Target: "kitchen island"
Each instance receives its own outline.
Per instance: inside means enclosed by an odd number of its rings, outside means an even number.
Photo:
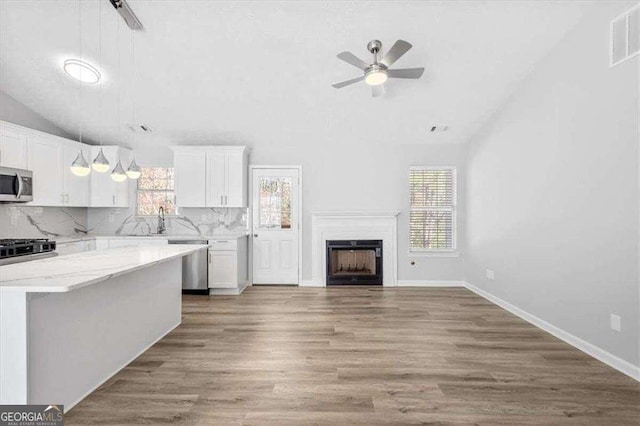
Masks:
[[[207,245],[165,245],[118,248],[56,257],[0,267],[0,404],[64,404],[66,411],[86,396],[178,325],[181,321],[181,258],[198,250],[207,250]]]

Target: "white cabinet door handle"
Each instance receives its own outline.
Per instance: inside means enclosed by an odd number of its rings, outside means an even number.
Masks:
[[[211,254],[209,251],[208,256],[208,260],[210,264],[211,262]]]

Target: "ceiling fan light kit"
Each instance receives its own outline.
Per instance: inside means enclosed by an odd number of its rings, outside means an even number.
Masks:
[[[363,80],[367,84],[372,87],[372,96],[376,97],[381,96],[384,92],[384,88],[383,84],[390,78],[419,79],[424,72],[424,68],[388,69],[392,65],[413,46],[404,40],[398,40],[380,61],[378,61],[378,54],[383,46],[380,40],[371,40],[367,45],[367,49],[374,57],[373,63],[369,64],[349,52],[342,52],[337,55],[338,58],[362,70],[363,76],[331,85],[337,89],[356,83]]]

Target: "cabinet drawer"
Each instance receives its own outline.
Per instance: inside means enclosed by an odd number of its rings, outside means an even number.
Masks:
[[[228,250],[237,250],[237,239],[215,239],[213,240],[209,240],[210,249],[215,251]]]

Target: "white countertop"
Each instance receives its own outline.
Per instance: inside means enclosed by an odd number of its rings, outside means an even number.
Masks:
[[[186,239],[196,240],[235,239],[247,237],[248,232],[230,232],[228,233],[223,233],[207,235],[161,235],[157,234],[147,235],[88,235],[72,236],[50,237],[51,240],[56,241],[57,244],[63,244],[81,241],[87,241],[101,239],[139,239],[143,240],[147,239],[152,240],[165,240]]]
[[[172,259],[190,254],[198,250],[207,249],[207,245],[161,245],[155,246],[128,247],[86,252],[54,257],[9,265],[0,266],[0,291],[51,292],[66,292],[108,280],[115,276],[121,275],[151,266]]]

